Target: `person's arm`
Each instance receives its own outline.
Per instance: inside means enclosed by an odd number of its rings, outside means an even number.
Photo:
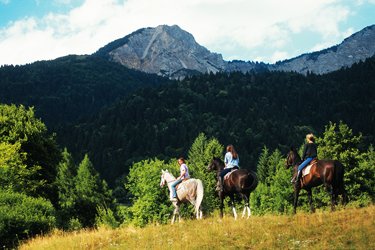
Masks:
[[[224,163],[225,163],[225,167],[227,167],[228,163],[231,162],[232,158],[232,154],[228,152],[225,154]]]
[[[183,179],[181,178],[185,175],[186,171],[185,167],[181,166],[181,170],[179,171],[181,171],[180,176],[176,179]]]
[[[305,144],[304,147],[303,151],[302,160],[305,160],[306,155],[307,151],[307,148],[308,144]]]

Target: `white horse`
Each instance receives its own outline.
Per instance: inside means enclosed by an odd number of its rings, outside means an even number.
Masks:
[[[173,206],[175,207],[171,223],[174,224],[175,220],[177,214],[180,222],[179,207],[181,203],[185,203],[189,202],[195,207],[196,217],[198,219],[202,219],[201,203],[203,199],[204,192],[204,188],[201,180],[197,179],[188,179],[179,184],[177,188],[177,195],[178,201],[172,201]],[[172,194],[171,189],[171,184],[177,179],[173,175],[166,170],[162,170],[161,178],[160,187],[163,187],[167,183],[171,195]]]

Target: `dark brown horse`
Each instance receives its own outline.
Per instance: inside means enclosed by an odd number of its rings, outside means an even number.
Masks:
[[[223,216],[224,200],[226,196],[230,196],[232,208],[234,215],[235,219],[237,219],[237,215],[234,200],[234,196],[236,193],[241,195],[241,196],[245,201],[245,206],[242,215],[243,218],[247,211],[247,218],[252,214],[250,209],[249,202],[250,193],[257,187],[258,181],[257,177],[255,172],[243,169],[232,171],[228,178],[224,178],[223,183],[223,191],[217,191],[220,199],[220,214],[222,218]],[[224,168],[224,163],[221,159],[214,157],[210,164],[208,166],[208,171],[216,171],[217,177]]]
[[[344,186],[344,167],[339,161],[335,160],[318,160],[313,163],[309,173],[305,176],[300,178],[300,180],[294,184],[294,213],[296,213],[296,209],[298,201],[299,193],[301,189],[307,190],[311,213],[315,211],[312,203],[312,188],[320,185],[324,185],[330,193],[331,197],[331,210],[333,211],[335,206],[338,195],[341,194],[343,199],[342,198],[343,204],[347,202],[347,197],[346,192]],[[299,165],[302,161],[300,157],[295,148],[292,147],[287,156],[286,164],[288,167],[293,166],[294,168],[294,177],[297,173],[297,169]]]

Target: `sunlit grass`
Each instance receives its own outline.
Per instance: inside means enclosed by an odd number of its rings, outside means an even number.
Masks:
[[[294,216],[283,215],[279,216],[272,215],[260,216],[254,216],[249,219],[235,221],[229,214],[221,220],[217,217],[211,217],[200,221],[192,220],[186,220],[173,225],[150,225],[144,228],[126,227],[113,230],[104,228],[89,231],[85,230],[78,232],[68,233],[56,231],[50,235],[33,239],[21,246],[20,249],[129,249],[264,249],[375,249],[375,205],[364,208],[347,208],[336,212],[320,211],[314,214],[299,213]]]

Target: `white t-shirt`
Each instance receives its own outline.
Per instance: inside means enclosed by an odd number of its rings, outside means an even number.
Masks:
[[[185,174],[183,175],[181,179],[184,179],[189,178],[189,174],[187,165],[184,163],[180,165],[180,174],[182,174],[183,170],[185,170]]]
[[[227,152],[225,155],[224,161],[226,166],[224,167],[227,168],[232,168],[236,166],[239,167],[239,159],[238,155],[236,159],[234,159],[232,154],[231,152]]]

